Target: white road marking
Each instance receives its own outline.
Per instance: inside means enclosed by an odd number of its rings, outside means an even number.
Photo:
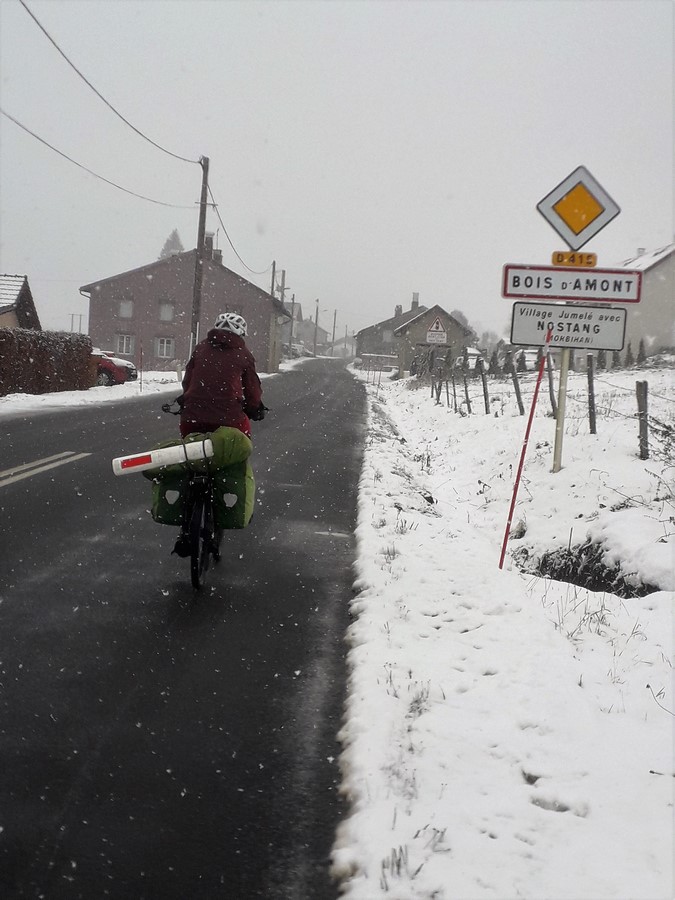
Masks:
[[[74,455],[74,451],[66,451],[61,453],[24,464],[18,465],[5,470],[0,471],[0,479],[6,476],[12,475],[17,472],[36,467],[42,464],[48,463],[54,460]]]
[[[92,455],[89,453],[83,453],[77,454],[72,451],[65,452],[28,463],[17,466],[0,472],[0,488],[55,468],[64,464],[74,462]]]

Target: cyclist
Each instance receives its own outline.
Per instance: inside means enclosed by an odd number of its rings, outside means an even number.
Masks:
[[[192,433],[209,433],[221,426],[235,427],[251,438],[251,420],[258,421],[264,418],[266,408],[262,401],[262,387],[256,370],[254,357],[246,346],[247,323],[241,315],[231,312],[218,314],[213,328],[207,333],[207,337],[197,345],[186,367],[182,383],[183,394],[175,400],[180,407],[180,433],[183,438]],[[181,557],[190,555],[189,537],[182,530],[172,551]]]
[[[182,437],[192,433],[209,433],[221,426],[235,427],[251,438],[250,420],[258,421],[264,418],[265,408],[262,402],[262,387],[256,370],[254,358],[246,345],[247,323],[241,315],[230,311],[217,316],[214,326],[196,347],[187,365],[182,383],[183,393],[177,400],[181,407],[180,432]]]

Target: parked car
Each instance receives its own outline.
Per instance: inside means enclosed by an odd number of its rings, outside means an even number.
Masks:
[[[92,349],[92,357],[95,361],[97,366],[96,385],[109,386],[116,384],[122,384],[132,380],[136,380],[138,376],[137,370],[133,363],[127,360],[115,356],[112,352],[100,350],[99,348]]]
[[[472,372],[476,371],[476,367],[479,359],[481,359],[486,372],[488,368],[488,362],[482,352],[473,348],[468,348],[467,353],[467,357],[468,361],[467,366],[468,371]],[[464,355],[463,353],[455,359],[454,365],[455,369],[462,370],[464,367]]]

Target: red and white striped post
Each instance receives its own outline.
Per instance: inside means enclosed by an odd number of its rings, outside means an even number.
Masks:
[[[546,360],[547,352],[542,354],[539,365],[537,378],[520,458],[519,465],[515,481],[510,508],[500,555],[499,568],[502,569],[509,536],[521,477],[525,459],[530,432]],[[547,350],[553,333],[552,329],[549,329],[546,338],[546,348]]]

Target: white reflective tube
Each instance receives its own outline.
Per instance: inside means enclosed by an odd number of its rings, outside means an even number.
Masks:
[[[180,464],[188,460],[196,460],[209,458],[214,455],[213,444],[209,438],[204,441],[196,441],[117,458],[112,460],[112,466],[115,476],[131,474],[166,465]]]

